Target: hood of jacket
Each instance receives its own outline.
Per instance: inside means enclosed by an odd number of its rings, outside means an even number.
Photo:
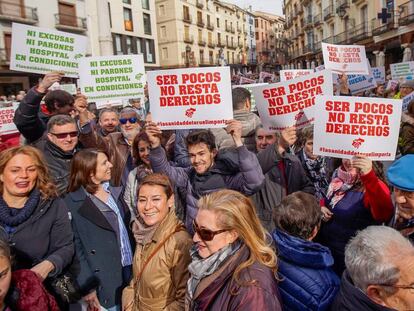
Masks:
[[[316,269],[324,269],[332,266],[334,262],[333,258],[328,248],[316,243],[298,238],[287,234],[282,231],[275,229],[272,234],[273,239],[275,242],[278,249],[278,256],[280,256],[283,261],[292,263],[294,265]]]
[[[49,140],[47,138],[47,142],[45,144],[45,149],[50,152],[51,155],[57,158],[66,159],[72,159],[74,154],[75,149],[71,152],[66,152]]]
[[[332,310],[343,310],[376,311],[396,311],[395,309],[391,309],[377,304],[373,301],[358,288],[354,286],[352,281],[347,270],[345,270],[342,277],[340,290],[332,307]]]
[[[260,124],[260,120],[258,116],[252,112],[248,111],[234,111],[234,119],[240,121],[242,124],[242,137],[250,136],[255,135],[255,131],[257,126]]]

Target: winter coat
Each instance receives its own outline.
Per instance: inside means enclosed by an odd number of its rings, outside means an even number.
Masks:
[[[148,168],[143,164],[142,164],[135,168],[129,173],[127,182],[124,191],[123,197],[125,202],[129,208],[132,216],[135,217],[136,215],[137,193],[137,190],[143,178],[148,175],[152,173],[152,170]]]
[[[365,293],[354,285],[351,278],[350,279],[349,273],[345,270],[342,276],[340,289],[338,294],[335,299],[331,307],[332,311],[391,311],[395,311],[397,310],[386,307],[380,305],[371,300]]]
[[[264,178],[255,154],[249,152],[245,146],[240,146],[233,152],[231,161],[238,166],[237,171],[221,173],[220,171],[214,171],[214,165],[207,173],[211,173],[212,177],[223,181],[226,188],[235,190],[243,193],[246,195],[251,195],[259,189],[262,183]],[[187,230],[193,234],[192,223],[196,216],[197,212],[197,204],[198,198],[193,186],[192,182],[196,173],[193,167],[184,168],[171,166],[167,159],[165,151],[162,147],[158,147],[151,150],[150,155],[151,166],[154,172],[162,173],[166,174],[177,187],[182,189],[185,193],[186,198],[185,223]],[[216,184],[213,185],[210,183],[211,188],[204,191],[202,195],[222,189],[220,188],[213,188]],[[220,156],[220,152],[216,159]],[[233,156],[237,158],[235,160]]]
[[[305,240],[295,237],[276,229],[271,233],[277,249],[278,259],[278,272],[280,280],[279,287],[284,307],[284,310],[328,310],[339,289],[340,282],[338,277],[331,268],[333,264],[333,259],[329,249],[317,243]]]
[[[36,208],[28,220],[19,225],[10,233],[4,227],[0,226],[0,237],[9,243],[13,256],[15,269],[31,269],[32,267],[45,260],[52,262],[55,268],[49,275],[49,277],[57,276],[71,263],[74,252],[73,237],[68,210],[61,199],[54,199],[42,200]]]
[[[240,121],[242,124],[242,140],[247,149],[252,152],[256,152],[256,144],[255,135],[256,129],[261,123],[260,119],[257,115],[252,112],[248,111],[242,111],[234,111],[234,119]],[[232,137],[230,134],[228,134],[224,128],[215,128],[210,130],[214,135],[217,149],[235,148],[236,146]]]
[[[263,226],[270,232],[275,228],[272,219],[273,209],[277,207],[286,195],[299,191],[303,191],[314,195],[315,189],[312,183],[307,177],[301,163],[296,156],[286,153],[280,155],[276,150],[276,145],[272,144],[257,155],[262,171],[265,177],[265,182],[259,191],[251,197],[255,205],[258,216]]]
[[[186,304],[186,310],[197,311],[220,311],[245,310],[278,311],[282,310],[277,283],[274,273],[271,269],[257,262],[242,270],[239,275],[239,282],[236,282],[232,279],[235,269],[249,258],[250,252],[248,248],[244,245],[232,256],[226,260],[218,270],[211,275],[206,277],[200,281],[194,294],[190,309]],[[248,284],[252,282],[253,280],[254,284]]]
[[[87,195],[85,189],[81,188],[76,191],[69,193],[64,199],[71,212],[76,252],[76,260],[79,265],[76,277],[80,287],[82,296],[95,289],[101,305],[107,308],[121,304],[122,289],[127,285],[130,280],[123,280],[123,269],[121,259],[121,253],[118,239],[113,227],[91,199]],[[116,202],[123,217],[126,228],[129,228],[130,214],[128,208],[121,198],[121,188],[110,188],[110,192]]]
[[[399,145],[400,151],[402,155],[409,154],[413,154],[414,152],[414,118],[411,116],[403,112],[402,117],[402,121],[400,129],[399,140]]]
[[[20,133],[24,136],[28,143],[34,142],[41,138],[46,130],[47,125],[49,117],[40,111],[40,105],[41,101],[45,94],[37,92],[36,87],[32,87],[28,92],[21,102],[16,110],[14,117],[14,122]]]
[[[192,239],[186,231],[184,226],[175,215],[174,211],[172,208],[170,212],[160,224],[155,232],[151,242],[145,245],[137,245],[134,257],[133,272],[133,277],[129,286],[124,289],[122,299],[122,304],[123,308],[130,306],[127,310],[139,311],[174,310],[182,310],[184,307],[184,299],[186,290],[186,286],[189,275],[188,266],[191,261],[190,253],[189,253],[192,243]],[[163,241],[167,242],[159,249],[148,263],[143,271],[142,269],[143,265],[154,251]],[[171,236],[168,237],[174,230],[179,230]],[[142,272],[141,276],[138,280],[137,274]]]

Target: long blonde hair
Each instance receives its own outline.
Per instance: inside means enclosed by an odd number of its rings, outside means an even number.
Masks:
[[[198,202],[198,206],[199,210],[208,210],[216,213],[219,229],[236,230],[240,240],[247,246],[250,251],[250,255],[248,259],[237,267],[233,275],[233,279],[240,285],[239,278],[241,270],[249,267],[256,261],[265,266],[271,268],[275,273],[277,270],[277,257],[271,246],[271,242],[268,239],[267,234],[260,222],[255,211],[255,207],[251,200],[239,192],[231,190],[221,190],[202,197]]]

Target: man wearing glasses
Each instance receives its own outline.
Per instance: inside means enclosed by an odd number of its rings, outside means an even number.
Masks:
[[[392,225],[404,235],[410,238],[410,240],[414,242],[414,173],[413,175],[414,167],[414,154],[408,154],[395,161],[392,166],[388,169],[387,174],[388,180],[391,185],[394,186],[394,195],[396,206],[396,213]]]
[[[330,310],[376,310],[380,311],[403,310],[414,310],[414,248],[411,242],[394,229],[384,226],[369,226],[351,239],[345,250],[345,261],[346,269],[342,277],[340,290],[333,305]]]

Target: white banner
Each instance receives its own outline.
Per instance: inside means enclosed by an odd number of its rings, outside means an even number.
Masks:
[[[331,70],[335,73],[342,74],[342,73],[351,74],[368,75],[369,73],[368,61],[366,57],[365,51],[365,47],[360,45],[339,45],[329,44],[322,41],[322,49],[324,61],[325,68]]]
[[[397,63],[393,64],[390,65],[392,79],[397,81],[412,80],[414,79],[414,61],[410,61],[410,62]]]
[[[31,26],[15,23],[12,24],[12,40],[10,60],[10,69],[12,70],[42,74],[54,71],[60,71],[64,72],[65,76],[74,78],[78,77],[79,63],[79,59],[85,56],[87,45],[87,37],[59,31],[51,29]]]
[[[294,79],[311,74],[315,71],[311,69],[296,69],[294,70],[280,70],[280,80],[281,82],[290,80]]]
[[[231,90],[230,67],[207,67],[180,69],[171,70],[151,71],[147,72],[149,96],[151,107],[152,118],[163,129],[173,129],[216,128],[225,127],[226,121],[233,118],[232,99]]]
[[[315,116],[313,154],[341,158],[351,158],[356,155],[363,155],[368,157],[372,160],[394,160],[397,147],[401,114],[401,100],[378,98],[331,96],[318,96],[316,100],[316,108],[318,112]]]
[[[385,67],[381,66],[383,67],[372,67],[372,73],[374,77],[378,84],[385,84]]]
[[[80,60],[80,75],[79,84],[82,94],[86,95],[91,102],[103,102],[99,105],[104,105],[121,99],[144,98],[145,76],[144,61],[142,55],[119,55],[117,56],[88,57]]]
[[[12,104],[14,105],[10,107],[8,107],[0,108],[0,135],[2,135],[14,133],[18,132],[18,130],[13,120],[15,112],[16,108],[17,110],[17,105]]]
[[[269,85],[254,87],[252,90],[256,101],[256,105],[262,122],[265,128],[269,131],[278,131],[294,125],[300,128],[313,123],[315,111],[315,97],[322,94],[327,95],[331,95],[333,91],[332,74],[328,69],[314,74],[292,80]]]
[[[377,84],[377,83],[373,75],[372,70],[370,70],[370,74],[368,75],[349,75],[348,78],[348,84],[352,94],[356,94],[360,93],[376,88]]]

